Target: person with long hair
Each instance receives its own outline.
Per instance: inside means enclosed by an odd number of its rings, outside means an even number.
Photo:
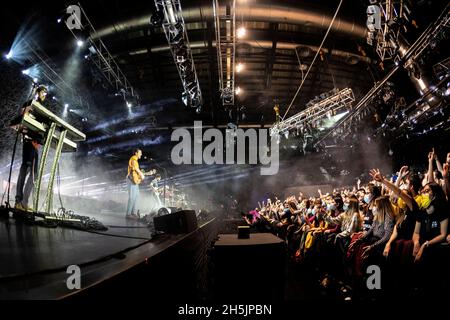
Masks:
[[[347,210],[340,214],[336,217],[326,216],[325,218],[326,222],[335,224],[340,226],[340,232],[336,236],[334,242],[343,254],[346,250],[350,242],[350,237],[356,232],[360,231],[362,227],[362,218],[359,211],[359,201],[355,198],[350,198],[348,205]]]
[[[448,221],[448,204],[443,190],[437,183],[427,183],[421,192],[423,199],[422,204],[424,208],[418,215],[413,236],[414,248],[413,253],[416,263],[422,259],[424,252],[444,241],[447,235]]]
[[[387,196],[381,196],[376,198],[372,210],[374,214],[374,219],[371,228],[367,231],[358,239],[351,243],[348,249],[354,259],[354,271],[357,276],[361,276],[363,267],[369,261],[376,260],[380,257],[385,245],[392,234],[395,223],[395,213],[394,208]]]

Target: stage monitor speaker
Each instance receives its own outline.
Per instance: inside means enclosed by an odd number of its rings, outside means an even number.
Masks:
[[[166,233],[173,234],[189,233],[197,229],[198,226],[197,223],[196,215],[194,210],[182,210],[177,212],[169,214],[156,217],[153,218],[154,226],[156,231],[162,231]]]

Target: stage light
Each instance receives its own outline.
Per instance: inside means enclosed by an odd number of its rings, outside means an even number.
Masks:
[[[33,82],[36,83],[38,82],[38,78],[33,78]]]
[[[67,117],[68,112],[69,104],[65,103],[64,105],[63,116],[64,118]]]
[[[237,29],[237,37],[239,38],[243,38],[246,34],[246,28],[242,26],[241,27]]]
[[[61,23],[62,19],[60,18],[58,18],[57,21],[58,24]]]
[[[88,55],[85,55],[84,58],[87,59],[88,59]]]
[[[82,47],[84,44],[85,43],[81,40],[77,40],[77,45],[78,47]]]
[[[244,64],[242,63],[238,63],[236,66],[236,71],[237,73],[241,72],[244,68]]]
[[[242,89],[239,87],[237,87],[235,91],[235,94],[238,95],[241,93],[242,93]]]
[[[13,51],[12,50],[8,52],[9,53],[5,55],[5,58],[9,60],[10,59],[13,57]]]
[[[30,73],[30,70],[28,69],[24,70],[22,70],[22,74],[27,75],[31,74]]]
[[[132,104],[130,102],[126,102],[127,107],[130,108],[132,107]]]

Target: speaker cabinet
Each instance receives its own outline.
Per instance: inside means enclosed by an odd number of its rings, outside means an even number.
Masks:
[[[177,212],[153,218],[154,226],[156,231],[162,231],[166,233],[172,234],[176,234],[189,233],[197,229],[198,227],[195,211],[193,210],[182,210]]]

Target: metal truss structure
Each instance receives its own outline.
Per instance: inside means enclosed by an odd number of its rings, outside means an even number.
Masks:
[[[77,106],[89,109],[92,103],[83,98],[74,88],[63,79],[58,72],[58,67],[52,60],[33,39],[27,39],[25,42],[27,49],[32,53],[27,58],[32,65],[39,66],[40,75],[45,79],[40,79],[37,81],[44,81],[53,85],[52,90],[58,92],[58,96],[64,97],[65,101],[69,103],[73,106]]]
[[[292,130],[297,130],[306,124],[316,122],[324,117],[328,115],[334,114],[341,109],[350,108],[355,99],[353,92],[351,88],[346,88],[341,90],[335,89],[327,93],[321,95],[324,99],[314,103],[313,105],[291,117],[274,124],[270,131],[270,136],[284,134]]]
[[[399,49],[395,65],[382,80],[377,82],[366,95],[362,98],[348,115],[338,121],[334,127],[317,141],[316,140],[315,147],[330,136],[351,127],[353,122],[359,118],[369,107],[373,97],[378,94],[380,90],[391,77],[399,70],[401,66],[408,68],[415,63],[420,55],[430,44],[440,32],[449,27],[450,10],[449,12],[450,4],[448,4],[443,11],[438,19],[435,20],[419,37],[416,41],[403,52]],[[410,110],[410,114],[416,114],[412,117],[417,118],[421,114],[431,109],[426,103],[419,103],[414,110]],[[428,88],[427,95],[432,91]]]
[[[368,6],[367,12],[368,14],[368,21],[367,25],[369,29],[367,39],[368,44],[373,45],[375,40],[376,51],[382,61],[390,59],[400,60],[402,54],[400,45],[399,44],[401,35],[406,23],[412,22],[410,17],[411,11],[406,2],[402,1],[387,0],[379,2]],[[418,40],[435,39],[444,26],[450,26],[450,13],[447,6],[445,15],[440,17],[435,24],[431,25],[422,35]],[[414,53],[411,57],[412,61],[416,61],[418,57],[427,46],[429,41],[417,41],[418,48],[414,49]]]
[[[368,27],[367,44],[375,46],[377,53],[382,61],[394,58],[397,51],[397,41],[403,22],[410,21],[410,11],[407,5],[402,1],[386,0],[388,1],[380,1],[377,5],[377,1],[371,1],[372,4],[368,6],[367,10],[368,18],[367,25]]]
[[[140,101],[140,99],[138,94],[126,77],[103,42],[100,37],[95,37],[97,32],[88,17],[82,6],[78,3],[81,13],[81,30],[90,35],[85,41],[90,52],[89,57],[90,59],[103,75],[110,85],[115,88],[116,92],[123,96],[126,101],[134,100],[137,105]],[[78,39],[77,35],[70,29],[73,35]]]
[[[164,17],[162,24],[162,27],[167,40],[184,89],[182,96],[183,102],[188,106],[195,108],[199,111],[202,105],[202,95],[197,75],[190,45],[182,12],[181,4],[179,0],[155,0],[155,5],[158,11],[163,13]]]
[[[235,94],[235,66],[236,44],[236,1],[232,0],[228,1],[225,6],[224,15],[220,14],[219,0],[213,0],[213,9],[215,25],[216,44],[219,80],[219,89],[221,94],[222,104],[225,106],[234,106]],[[221,31],[224,26],[225,33]]]

